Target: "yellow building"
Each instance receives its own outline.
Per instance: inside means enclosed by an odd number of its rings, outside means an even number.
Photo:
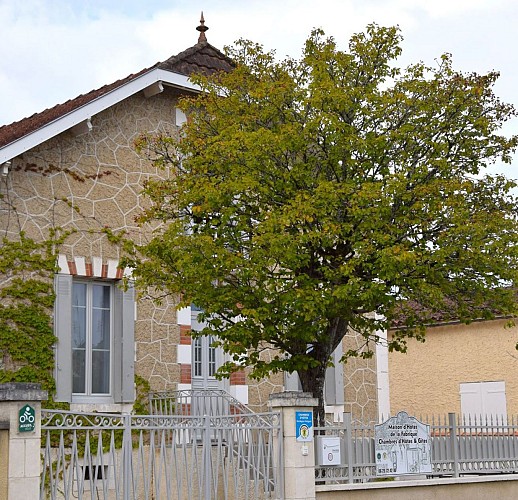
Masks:
[[[492,416],[505,414],[518,415],[518,352],[515,348],[518,338],[518,328],[508,326],[508,319],[496,319],[494,320],[476,321],[468,325],[455,322],[438,323],[427,328],[424,344],[413,339],[408,340],[408,349],[406,353],[393,352],[389,354],[390,407],[392,415],[402,410],[414,415],[443,415],[452,411],[458,414]]]

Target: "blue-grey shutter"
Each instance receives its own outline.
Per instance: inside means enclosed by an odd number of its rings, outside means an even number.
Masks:
[[[56,369],[55,370],[56,392],[55,400],[62,402],[71,402],[72,396],[72,348],[71,344],[72,312],[72,275],[57,274],[55,277],[55,288],[56,298],[54,308],[54,330],[57,341],[55,348]]]
[[[302,391],[302,387],[301,384],[300,379],[297,372],[296,371],[291,373],[285,372],[284,373],[284,381],[285,391]]]
[[[135,299],[134,288],[130,286],[126,292],[118,287],[114,287],[114,339],[113,368],[112,372],[114,377],[113,386],[113,395],[115,403],[133,402],[135,394],[134,383],[134,366],[135,348],[134,341],[135,307]]]
[[[331,356],[334,366],[326,368],[325,385],[325,401],[327,405],[339,405],[344,404],[345,400],[344,393],[343,365],[340,361],[343,354],[342,345],[340,344]]]

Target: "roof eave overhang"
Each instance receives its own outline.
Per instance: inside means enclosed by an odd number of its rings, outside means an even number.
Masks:
[[[196,92],[200,92],[200,87],[191,83],[187,76],[160,69],[155,68],[130,81],[45,125],[34,131],[0,148],[0,164],[4,163],[52,138],[131,96],[143,90],[156,82],[161,82],[169,86]]]

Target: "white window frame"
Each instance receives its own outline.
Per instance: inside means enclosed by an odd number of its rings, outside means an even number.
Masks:
[[[196,337],[193,341],[193,357],[192,378],[207,380],[216,380],[215,374],[217,369],[217,348],[212,345],[215,340],[214,336],[210,335],[208,336]]]
[[[74,279],[72,283],[72,290],[75,285],[86,285],[86,326],[85,369],[85,393],[79,393],[72,392],[72,403],[88,403],[94,401],[100,403],[109,403],[113,402],[113,379],[114,363],[113,348],[114,326],[114,288],[112,283],[95,280],[88,280]],[[92,380],[92,355],[93,351],[92,342],[92,330],[93,300],[93,286],[99,286],[108,287],[110,291],[110,298],[109,309],[110,313],[109,326],[109,381],[107,393],[94,393],[91,386]],[[72,370],[73,368],[73,359],[72,361]],[[72,346],[72,354],[74,349]]]
[[[90,278],[77,278],[68,274],[56,273],[55,278],[55,285],[56,299],[54,309],[54,329],[57,340],[55,347],[55,374],[56,386],[55,401],[60,402],[92,404],[133,403],[135,399],[135,383],[134,376],[135,354],[135,292],[131,282],[126,290],[121,289],[118,281]],[[88,281],[110,284],[113,291],[111,299],[112,303],[111,396],[97,395],[88,396],[82,395],[72,395],[72,296],[73,281],[83,280]]]

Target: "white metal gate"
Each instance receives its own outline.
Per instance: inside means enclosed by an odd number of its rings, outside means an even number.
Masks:
[[[43,461],[41,479],[40,499],[61,499],[170,500],[174,499],[227,500],[282,498],[283,487],[282,468],[282,439],[281,419],[278,413],[241,413],[231,408],[232,413],[200,416],[180,415],[149,415],[139,416],[124,414],[76,413],[52,410],[42,410],[42,423]]]

